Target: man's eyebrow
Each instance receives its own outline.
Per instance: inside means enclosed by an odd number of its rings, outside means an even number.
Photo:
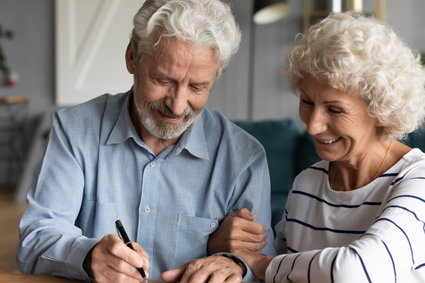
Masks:
[[[209,81],[205,81],[203,82],[190,82],[190,84],[195,85],[209,85],[212,83]]]

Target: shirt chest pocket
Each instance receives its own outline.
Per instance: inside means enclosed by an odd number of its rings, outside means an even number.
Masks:
[[[185,262],[201,257],[205,257],[207,254],[207,246],[209,235],[217,229],[218,225],[218,220],[215,219],[198,217],[188,216],[182,214],[178,214],[177,226],[176,249],[176,259],[181,262]]]

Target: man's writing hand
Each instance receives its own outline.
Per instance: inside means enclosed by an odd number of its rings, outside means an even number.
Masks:
[[[149,268],[148,254],[136,243],[132,242],[133,247],[135,251],[126,246],[122,240],[117,235],[106,235],[97,243],[87,255],[84,264],[84,268],[88,274],[94,278],[96,282],[100,283],[107,282],[139,282],[143,279],[136,268],[142,267],[147,271]]]
[[[245,208],[240,209],[240,210],[229,213],[214,233],[210,235],[208,243],[208,254],[212,255],[212,254],[220,252],[226,252],[233,253],[238,250],[246,250],[255,252],[259,252],[266,246],[267,234],[263,225],[252,221],[257,217]]]
[[[221,282],[230,283],[240,283],[242,280],[242,275],[243,271],[241,267],[230,258],[219,256],[211,256],[205,258],[194,260],[184,265],[177,269],[167,271],[162,274],[161,278],[166,282],[195,283],[223,283]]]

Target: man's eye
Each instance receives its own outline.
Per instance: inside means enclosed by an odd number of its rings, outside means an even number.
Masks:
[[[203,86],[192,85],[191,88],[194,92],[201,92],[205,90],[206,88],[207,87]]]
[[[340,109],[336,108],[328,108],[328,111],[333,114],[340,114],[344,112]]]
[[[305,99],[301,99],[302,103],[309,105],[314,105],[314,103]]]
[[[157,79],[157,83],[161,85],[166,85],[164,86],[169,85],[172,83],[172,82],[168,80]]]

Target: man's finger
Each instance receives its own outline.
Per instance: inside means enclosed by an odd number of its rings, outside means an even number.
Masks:
[[[202,283],[206,282],[211,283],[209,282],[215,283],[217,283],[210,280],[209,279],[210,275],[208,271],[202,270],[197,270],[193,271],[187,270],[186,271],[182,276],[180,283]],[[221,279],[220,283],[225,281]]]
[[[211,283],[221,283],[225,282],[228,276],[227,272],[223,272],[220,270],[214,269],[216,270],[212,270],[207,273],[201,272],[201,271],[193,273],[189,281],[187,282],[192,283],[206,282]]]
[[[135,266],[138,267],[143,267],[145,271],[146,274],[147,271],[150,267],[149,257],[145,250],[143,250],[137,242],[132,242],[132,245],[134,249],[137,253],[142,259],[143,261],[143,265],[141,266]]]
[[[137,280],[141,280],[142,278],[138,271],[135,268],[135,267],[126,262],[119,258],[114,258],[114,259],[108,262],[108,264],[110,272],[112,272],[112,270],[115,270],[119,277],[128,278],[126,277],[131,278]]]
[[[131,243],[133,249],[128,246],[118,237],[112,235],[109,239],[111,244],[108,248],[108,251],[113,259],[109,261],[109,268],[113,269],[126,275],[136,279],[141,279],[141,275],[137,269],[141,267],[147,270],[149,267],[149,263],[147,259],[147,255],[136,242]]]
[[[120,240],[119,242],[115,243],[111,246],[110,245],[109,251],[112,255],[126,262],[135,267],[141,267],[144,265],[144,261],[141,255],[137,252],[126,245]]]
[[[232,275],[227,278],[224,282],[227,283],[241,283],[242,281],[242,277],[239,275],[232,274]]]
[[[186,265],[184,265],[176,269],[166,271],[161,274],[161,279],[165,281],[166,282],[176,282],[180,279],[184,272],[186,268]]]

